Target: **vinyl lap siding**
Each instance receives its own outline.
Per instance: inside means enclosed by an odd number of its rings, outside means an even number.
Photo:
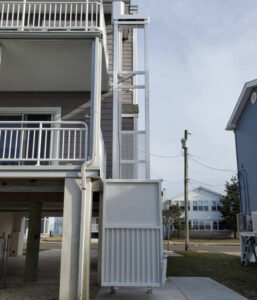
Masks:
[[[112,178],[112,149],[113,127],[113,95],[111,87],[109,92],[102,94],[102,108],[101,127],[104,139],[106,149],[107,153],[107,178]],[[127,38],[123,40],[122,46],[123,56],[122,66],[123,70],[133,70],[133,46],[132,31],[129,31]],[[106,23],[107,39],[107,45],[109,56],[109,71],[112,72],[113,70],[113,26],[111,23],[111,15],[106,15],[105,18]],[[127,91],[122,91],[122,95],[123,103],[132,104],[133,102],[133,97],[131,92]],[[125,84],[131,84],[132,82],[130,81]]]
[[[235,132],[237,151],[238,170],[239,172],[240,186],[241,208],[242,212],[246,212],[246,207],[248,199],[249,199],[250,214],[253,211],[257,211],[257,103],[253,104],[251,103],[250,99],[249,99],[241,116],[236,129]]]

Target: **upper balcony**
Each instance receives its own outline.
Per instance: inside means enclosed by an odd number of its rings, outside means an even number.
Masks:
[[[100,38],[102,46],[102,90],[109,90],[108,64],[108,53],[107,48],[105,18],[103,5],[101,0],[68,1],[19,1],[5,0],[0,2],[0,91],[90,91],[91,87],[92,42],[96,37]]]
[[[53,172],[61,173],[61,177],[66,176],[68,171],[71,176],[76,176],[80,170],[83,163],[91,159],[88,153],[90,148],[88,134],[88,127],[85,122],[71,121],[0,121],[0,177],[19,177],[19,172],[23,178],[28,170],[34,173],[39,171],[39,177],[60,177]],[[105,177],[106,168],[105,170],[106,158],[105,149],[102,136],[100,133],[96,165],[91,169]],[[46,171],[45,174],[41,171]]]
[[[105,24],[102,1],[96,0],[92,1],[88,0],[78,2],[74,1],[25,1],[0,1],[0,31],[17,32],[68,32],[72,31],[77,32],[88,32],[86,33],[104,32],[105,28]]]

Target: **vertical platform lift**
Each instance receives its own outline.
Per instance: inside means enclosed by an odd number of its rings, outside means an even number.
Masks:
[[[135,14],[124,15],[125,8],[123,1],[113,1],[114,46],[113,77],[113,179],[104,181],[103,194],[103,216],[102,239],[101,285],[114,288],[121,287],[144,287],[150,290],[154,287],[160,287],[164,281],[163,270],[162,225],[161,181],[150,180],[150,154],[149,131],[149,80],[147,35],[148,17]],[[133,30],[134,37],[140,29],[142,33],[141,37],[143,52],[140,58],[143,62],[142,70],[122,70],[122,39],[124,30]],[[134,104],[137,100],[136,94],[140,89],[143,103],[143,130],[138,130],[137,115],[134,120],[134,128],[130,131],[124,131],[122,127],[123,114],[122,109],[124,91],[129,91],[134,94]],[[124,177],[126,175],[132,177]]]

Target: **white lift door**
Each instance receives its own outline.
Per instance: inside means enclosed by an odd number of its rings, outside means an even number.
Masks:
[[[162,229],[161,206],[161,186],[160,181],[146,180],[105,180],[104,185],[103,208],[103,219],[102,272],[102,286],[131,286],[156,287],[161,285],[162,265]]]

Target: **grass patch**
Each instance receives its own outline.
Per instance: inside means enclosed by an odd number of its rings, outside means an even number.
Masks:
[[[48,238],[44,238],[40,241],[43,242],[41,241],[46,242],[62,242],[62,237],[46,237]]]
[[[52,249],[44,248],[40,248],[39,251],[40,252],[50,250]],[[25,247],[23,250],[23,255],[26,255],[27,254],[27,250]]]
[[[240,244],[240,240],[238,239],[192,239],[191,237],[190,242],[191,243],[197,243],[206,244],[204,243],[211,244],[228,244],[226,243],[233,244]],[[171,242],[175,242],[184,243],[185,239],[181,238],[173,238],[172,237]],[[167,242],[166,240],[165,242]]]
[[[196,251],[175,251],[175,252],[184,256],[180,257],[168,257],[167,275],[170,276],[193,277],[209,277],[230,288],[249,299],[253,300],[257,298],[257,264],[250,263],[247,267],[241,266],[240,259],[239,257],[217,253],[199,253]]]

